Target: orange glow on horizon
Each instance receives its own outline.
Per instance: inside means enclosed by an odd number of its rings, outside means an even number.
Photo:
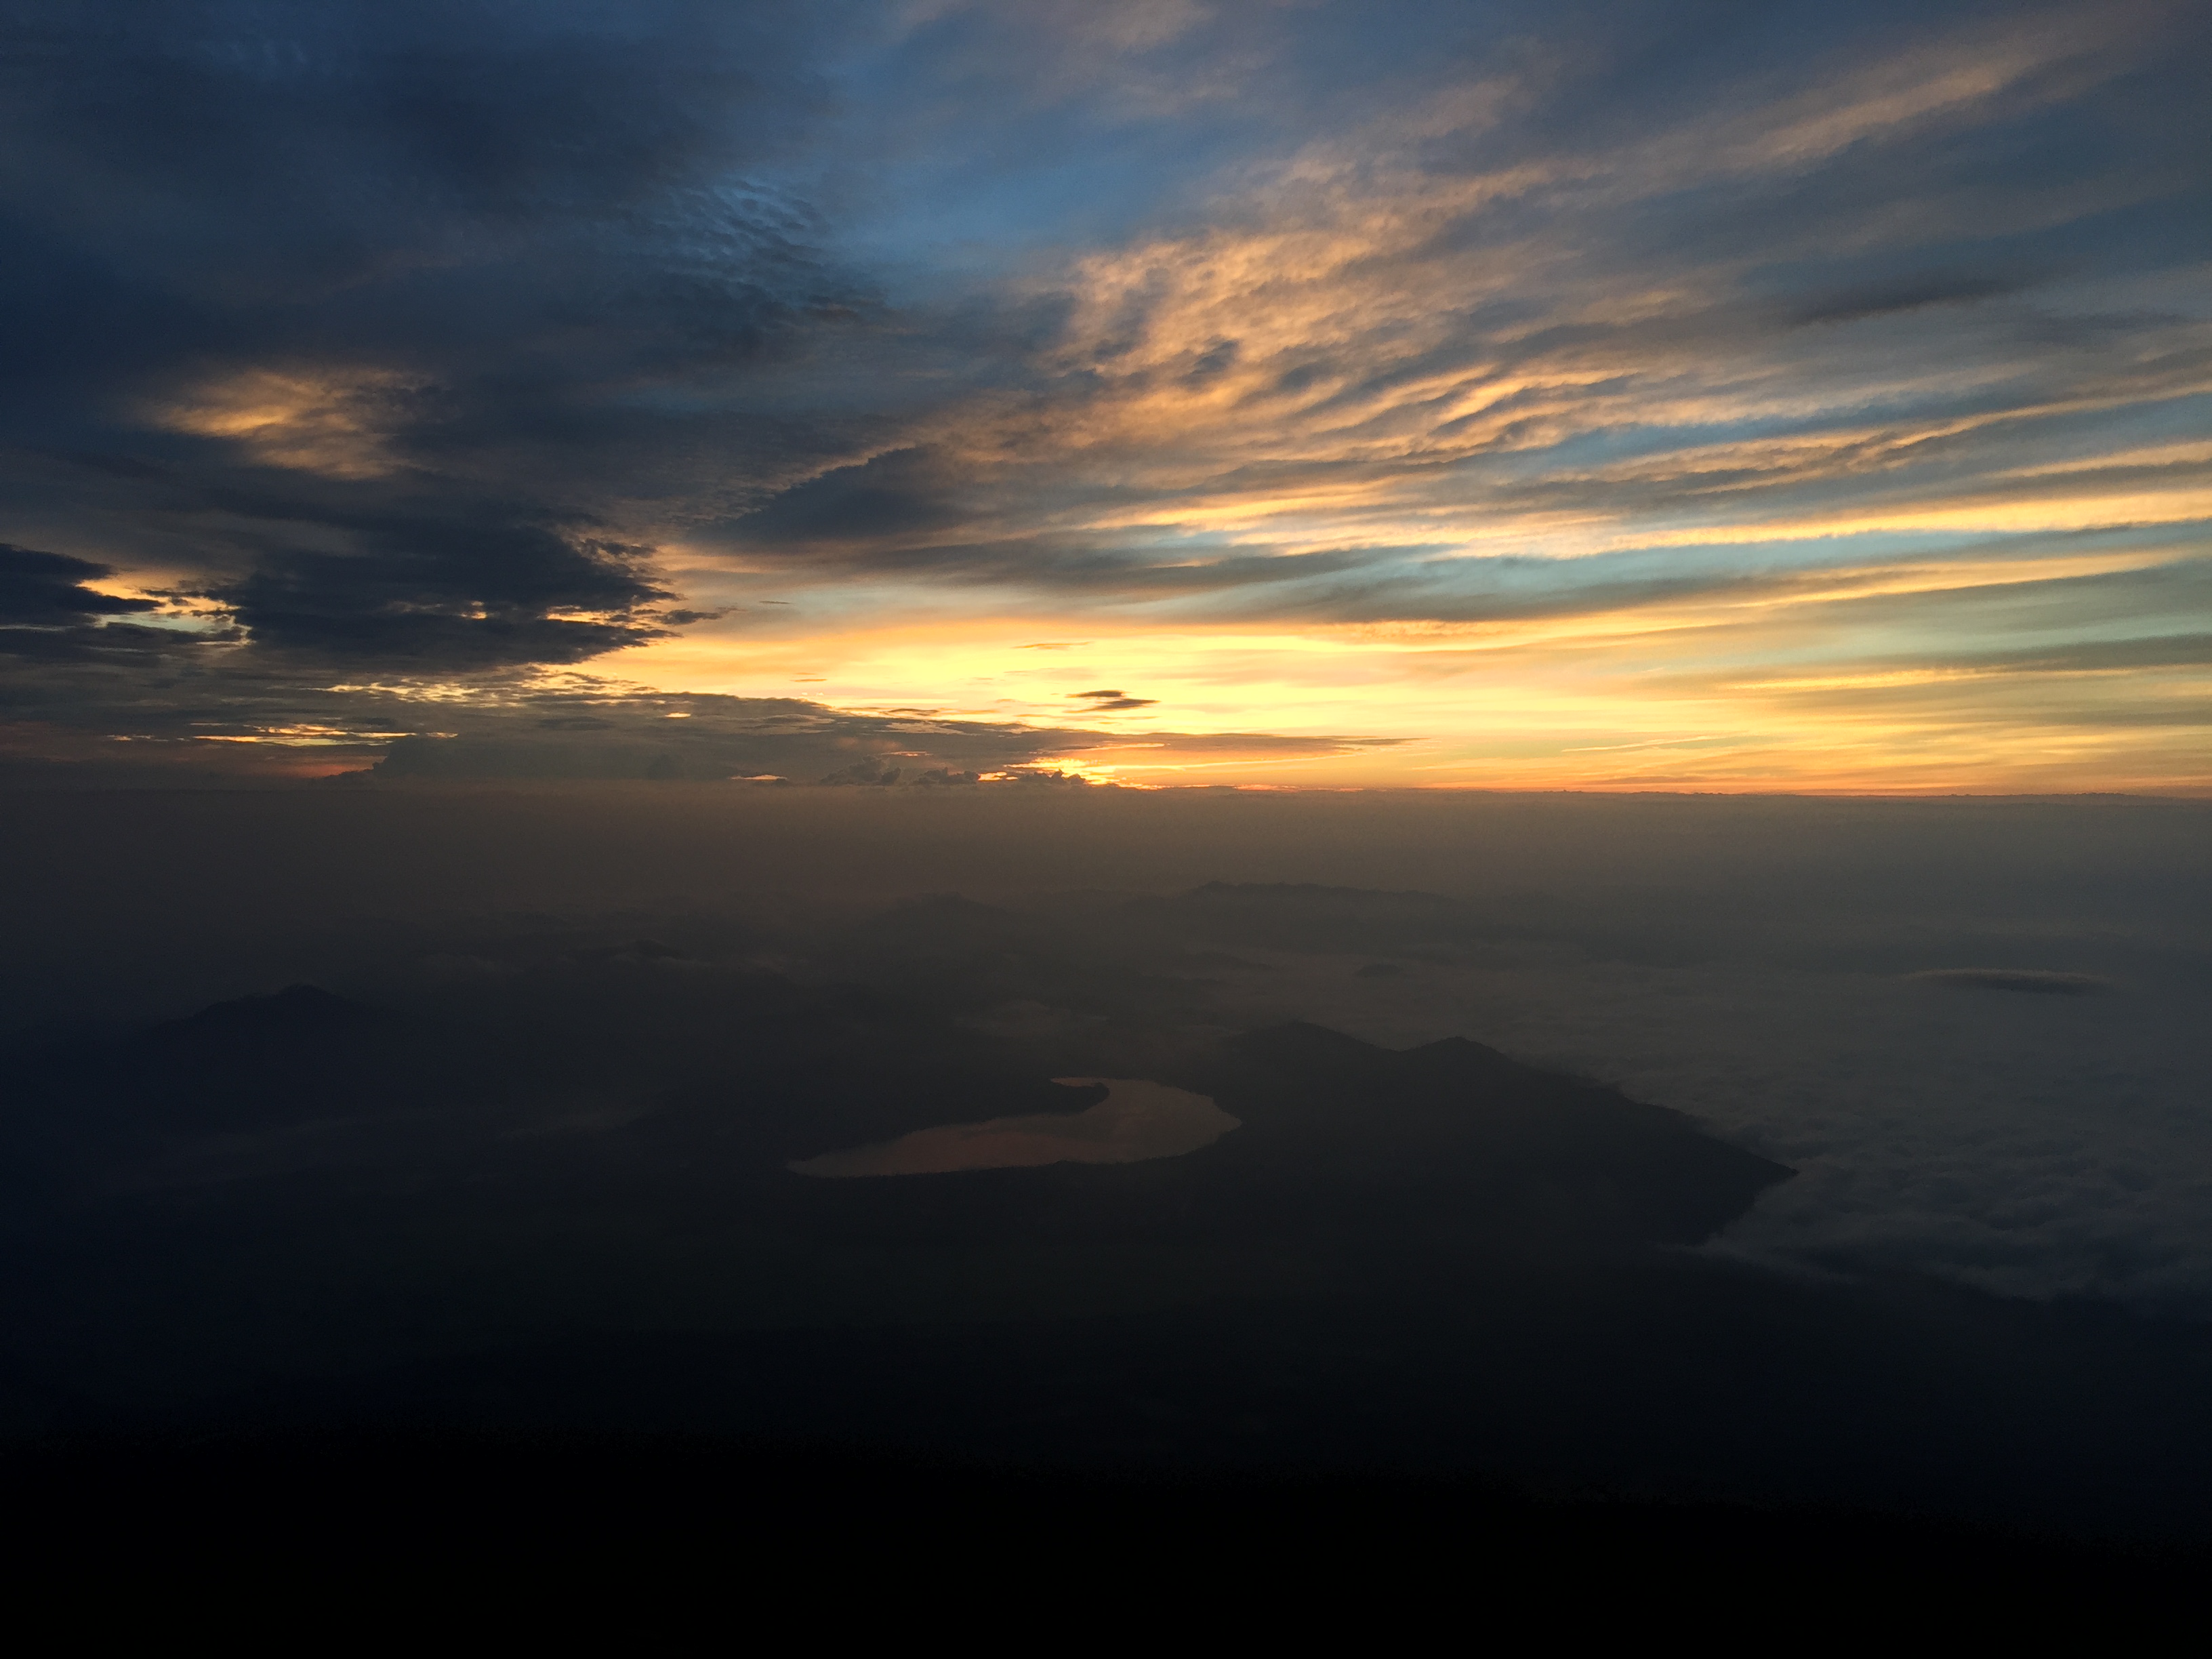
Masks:
[[[2160,553],[2105,551],[2031,559],[1972,558],[1808,571],[1770,587],[1571,614],[1456,623],[1170,623],[1134,610],[957,616],[908,593],[817,621],[805,604],[660,641],[625,656],[625,675],[659,690],[803,699],[895,720],[992,721],[1072,734],[1038,764],[1100,781],[1150,787],[1210,784],[1304,787],[1782,790],[1899,793],[2212,792],[2212,766],[2191,724],[2132,719],[2149,696],[2177,708],[2212,706],[2212,671],[2197,665],[2024,659],[2000,637],[1962,645],[1929,607],[2007,607],[2046,582],[2092,581],[2160,569]],[[1143,705],[1104,712],[1080,694],[1109,687]]]

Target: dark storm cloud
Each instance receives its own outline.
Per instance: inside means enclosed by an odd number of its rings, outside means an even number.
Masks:
[[[2112,981],[2094,975],[2045,969],[1950,969],[1923,970],[1910,976],[1919,982],[1968,989],[2017,992],[2034,994],[2081,996],[2112,989]]]
[[[568,690],[524,690],[504,709],[389,707],[388,720],[409,714],[454,729],[440,735],[403,735],[363,761],[377,781],[625,780],[755,782],[933,788],[974,784],[1085,783],[1054,763],[1094,756],[1107,763],[1170,769],[1223,757],[1299,758],[1390,747],[1398,740],[1360,736],[1288,737],[1255,733],[1107,732],[1077,726],[1032,726],[952,718],[921,711],[875,712],[836,709],[803,701],[650,694],[617,685],[580,683]],[[1151,707],[1151,699],[1118,699],[1072,713]]]
[[[926,544],[944,530],[967,523],[969,516],[949,495],[949,485],[957,477],[938,459],[914,448],[874,457],[860,465],[835,469],[786,491],[766,506],[737,521],[732,529],[750,545],[775,548],[878,546],[891,555],[910,544]]]
[[[1131,696],[1118,690],[1097,690],[1069,694],[1072,698],[1084,701],[1092,711],[1115,711],[1155,706],[1158,700]]]
[[[2021,284],[2014,281],[1992,277],[1929,276],[1903,279],[1891,283],[1838,291],[1813,301],[1798,309],[1794,319],[1802,324],[1850,321],[1940,305],[1966,303],[2014,291]]]
[[[391,744],[374,766],[380,781],[499,779],[692,781],[928,786],[966,782],[1097,739],[1095,733],[838,710],[802,701],[646,694],[630,687],[584,684],[522,692],[507,709],[466,708],[438,714],[449,735],[410,735]]]
[[[108,567],[64,556],[0,543],[0,628],[74,623],[90,617],[124,615],[155,609],[155,600],[102,593],[84,584],[113,574]]]
[[[1,410],[20,507],[170,569],[233,611],[258,645],[327,659],[466,666],[575,660],[653,635],[640,607],[667,596],[594,515],[615,472],[634,490],[665,465],[672,420],[657,392],[768,361],[811,330],[834,325],[858,292],[815,252],[816,215],[777,170],[799,150],[823,94],[805,59],[836,13],[677,3],[635,5],[349,4],[22,7],[9,16],[3,214],[11,247],[0,327],[12,371]],[[720,440],[732,485],[808,447],[805,423],[723,412],[722,422],[692,419],[678,447]]]
[[[58,689],[47,679],[55,665],[98,663],[114,669],[143,668],[160,660],[185,642],[171,629],[132,624],[125,619],[156,611],[161,605],[153,599],[106,593],[87,585],[113,574],[109,567],[67,556],[0,543],[0,717],[27,700],[10,693],[26,691],[32,702]]]
[[[18,331],[33,364],[121,390],[206,352],[358,349],[460,354],[473,368],[521,377],[510,396],[574,379],[578,367],[617,373],[704,348],[749,352],[793,306],[819,301],[820,268],[793,236],[808,222],[805,208],[741,183],[744,169],[772,162],[820,96],[798,61],[806,37],[760,9],[684,5],[411,5],[399,4],[19,8],[11,18],[10,209],[27,258],[15,263]],[[713,258],[735,252],[737,269],[716,281]],[[565,361],[523,355],[558,346]]]
[[[457,670],[501,664],[574,662],[660,633],[642,607],[671,596],[644,575],[643,550],[561,533],[552,526],[499,516],[469,524],[459,513],[349,514],[353,550],[337,555],[289,549],[266,554],[248,574],[205,589],[205,596],[228,606],[260,645],[334,658],[432,664]],[[547,616],[559,609],[598,613],[591,621]]]

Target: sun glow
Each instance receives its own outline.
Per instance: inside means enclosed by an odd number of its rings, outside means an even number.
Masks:
[[[1807,571],[1784,581],[1563,614],[1440,621],[1178,625],[1139,613],[949,615],[908,592],[816,621],[803,607],[752,611],[630,653],[624,667],[659,689],[805,699],[891,718],[999,721],[1069,734],[1042,764],[1094,780],[1142,784],[1958,791],[2212,785],[2191,726],[2128,721],[2124,711],[2154,696],[2179,709],[2212,691],[2212,674],[2186,662],[2145,662],[2140,623],[2123,623],[2106,659],[2055,643],[2060,618],[2021,614],[2032,596],[2164,574],[2203,580],[2204,568],[2155,549],[2023,557],[1970,556]],[[1126,709],[1103,706],[1098,687],[1123,692]]]

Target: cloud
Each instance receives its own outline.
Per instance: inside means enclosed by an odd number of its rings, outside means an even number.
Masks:
[[[1923,511],[1951,511],[1962,477],[2002,468],[2021,426],[2116,391],[2101,367],[2062,362],[2021,336],[2031,319],[2017,307],[1984,327],[1928,326],[1929,306],[2016,298],[2069,261],[2086,198],[2041,225],[1944,231],[1900,207],[1977,183],[1999,215],[2018,210],[1999,181],[2029,167],[2048,123],[2099,124],[2157,27],[2117,20],[2109,33],[2041,22],[1839,33],[1798,15],[1802,63],[1765,65],[1719,120],[1678,80],[1638,80],[1668,47],[1635,27],[1581,40],[1583,70],[1531,70],[1484,99],[1394,61],[1302,143],[1224,176],[1188,228],[1084,251],[1024,279],[1066,309],[1057,334],[1012,366],[1018,377],[927,422],[929,441],[810,482],[756,517],[762,546],[782,545],[800,522],[832,526],[840,558],[1054,587],[1110,586],[1133,596],[1283,582],[1287,562],[1334,540],[1356,579],[1310,594],[1313,617],[1372,615],[1367,594],[1388,587],[1407,617],[1467,614],[1449,581],[1394,581],[1399,550],[1510,539],[1545,552],[1589,552],[1593,527],[1763,514],[1784,519],[1767,559],[1801,557],[1808,501],[1917,491]],[[2197,355],[2194,323],[2138,313],[2123,329]],[[2070,509],[2128,521],[2139,509],[2084,477],[2063,487],[2093,498]],[[2158,400],[2173,359],[2154,350],[2118,397]],[[1848,343],[1792,340],[1790,317],[1862,326]],[[1979,240],[2006,251],[1963,275],[1929,262]],[[1936,133],[1977,135],[1971,160],[1923,153]],[[2077,313],[2100,303],[2078,277],[2047,301]],[[1163,534],[1222,533],[1228,544],[1154,551]],[[2163,174],[2157,192],[2199,187]]]
[[[113,574],[111,568],[89,561],[0,543],[0,627],[73,625],[90,617],[142,613],[155,609],[155,602],[149,599],[107,594],[86,585]]]
[[[1109,712],[1155,706],[1158,700],[1129,696],[1116,690],[1099,690],[1068,694],[1072,698],[1087,701],[1089,708],[1095,712]]]
[[[650,605],[671,596],[648,579],[641,550],[489,511],[472,523],[450,503],[446,512],[364,510],[327,520],[350,544],[343,554],[288,550],[269,553],[249,574],[205,589],[205,597],[226,606],[259,646],[329,659],[427,664],[457,671],[504,663],[574,663],[660,634]]]
[[[2021,283],[2002,278],[1962,276],[1902,278],[1887,284],[1839,291],[1805,304],[1794,315],[1799,324],[1850,321],[1920,309],[1929,306],[1968,303],[2016,291]]]
[[[131,701],[146,695],[145,675],[171,672],[197,646],[235,638],[235,631],[191,609],[141,594],[118,594],[89,585],[113,578],[111,567],[67,556],[0,543],[0,708],[20,716],[60,706],[88,714],[110,695]],[[0,750],[19,749],[26,732],[20,726],[13,742],[0,743]]]
[[[859,291],[809,246],[811,212],[780,164],[820,104],[806,30],[748,12],[673,3],[516,13],[504,7],[183,5],[118,28],[103,7],[52,11],[16,40],[41,64],[11,109],[6,190],[20,252],[4,327],[23,374],[0,422],[14,430],[16,482],[52,515],[99,518],[123,565],[156,568],[230,608],[256,648],[446,666],[580,660],[653,635],[636,611],[667,596],[647,574],[651,551],[607,531],[600,516],[617,489],[665,468],[673,423],[653,390],[748,372],[811,331],[836,327]],[[784,466],[805,424],[786,418],[775,441],[737,445],[738,471]],[[50,458],[58,437],[96,458],[104,477],[92,488]],[[722,402],[679,445],[747,420]]]
[[[1909,976],[1920,982],[1969,989],[2007,991],[2049,995],[2085,995],[2111,988],[2111,981],[2094,975],[2041,969],[1925,969]]]
[[[948,476],[938,459],[915,448],[876,456],[858,465],[834,469],[783,492],[762,508],[734,522],[732,531],[747,546],[825,548],[861,544],[876,545],[894,555],[910,544],[927,544],[937,532],[968,524],[969,515],[947,496]]]

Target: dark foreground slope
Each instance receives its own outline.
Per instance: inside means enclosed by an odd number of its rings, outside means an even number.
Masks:
[[[690,1471],[711,1465],[786,1510],[879,1479],[884,1494],[969,1493],[979,1504],[1442,1504],[1468,1525],[1573,1528],[1599,1499],[1728,1533],[1734,1505],[1763,1505],[1801,1527],[1972,1526],[2179,1544],[2203,1537],[2212,1472],[2212,1340],[2104,1307],[2011,1303],[1917,1280],[1805,1283],[1695,1252],[1789,1171],[1703,1134],[1686,1118],[1457,1040],[1395,1054],[1310,1025],[1029,1049],[863,1000],[767,984],[715,1055],[629,1112],[549,1118],[529,1103],[586,1065],[463,1023],[423,1029],[304,994],[230,1010],[102,1052],[33,1056],[13,1121],[45,1172],[7,1231],[7,1397],[26,1491],[190,1487],[299,1493],[301,1468],[325,1468],[329,1504],[405,1468],[426,1504],[514,1505],[565,1467],[572,1492],[635,1478],[696,1494]],[[1243,1127],[1182,1158],[842,1182],[792,1175],[790,1159],[917,1127],[1088,1103],[1049,1077],[1139,1074],[1210,1094]],[[222,1078],[250,1084],[226,1109]]]

